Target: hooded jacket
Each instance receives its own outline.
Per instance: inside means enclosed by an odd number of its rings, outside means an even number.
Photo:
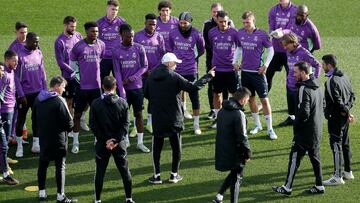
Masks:
[[[183,110],[180,98],[180,93],[182,90],[188,92],[197,91],[203,87],[212,79],[212,75],[208,74],[204,76],[194,83],[188,81],[177,73],[162,64],[158,68],[154,69],[150,75],[145,85],[144,96],[149,100],[149,104],[152,114],[153,135],[159,137],[168,137],[183,130]]]
[[[219,111],[217,119],[216,149],[215,150],[215,169],[221,171],[225,171],[233,169],[240,166],[241,164],[245,164],[245,160],[251,158],[251,150],[250,145],[248,141],[247,134],[247,128],[246,130],[247,122],[246,117],[239,102],[234,99],[233,97],[228,100],[224,100],[222,109]]]
[[[65,157],[67,150],[67,133],[70,132],[73,126],[73,120],[68,109],[66,102],[61,96],[54,92],[43,90],[39,94],[34,103],[32,114],[32,120],[33,124],[37,126],[40,144],[40,157],[44,159],[52,159],[56,157]]]
[[[294,139],[295,143],[305,147],[313,149],[320,147],[322,133],[323,127],[323,96],[320,88],[318,79],[311,78],[299,84],[298,104],[296,109],[295,118],[295,122],[293,127],[294,133]]]
[[[352,107],[355,100],[355,96],[349,78],[342,71],[337,68],[335,68],[333,73],[331,77],[325,83],[325,101],[324,114],[327,119],[335,118],[335,119],[342,115],[341,113],[349,114],[349,112]]]
[[[130,121],[127,102],[122,98],[114,94],[103,94],[102,96],[93,101],[91,106],[90,113],[90,127],[94,134],[98,142],[106,143],[107,140],[112,139],[116,139],[115,143],[119,143],[125,138],[129,128]]]

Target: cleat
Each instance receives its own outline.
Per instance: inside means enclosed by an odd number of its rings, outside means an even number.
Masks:
[[[155,176],[152,176],[148,179],[149,183],[156,184],[162,184],[162,180],[161,180],[160,176],[159,176],[155,178]]]
[[[287,190],[285,186],[273,186],[272,189],[273,191],[284,195],[286,196],[290,196],[291,194],[291,190]]]
[[[2,181],[7,184],[10,185],[15,185],[19,184],[19,181],[14,178],[10,175],[6,176],[8,177],[3,177]]]
[[[202,133],[202,132],[199,126],[197,125],[194,126],[194,131],[195,135],[201,135]]]
[[[344,171],[343,174],[343,178],[347,180],[353,180],[354,178],[352,171],[348,172]]]
[[[294,120],[293,120],[289,117],[287,117],[287,119],[279,124],[278,126],[280,127],[291,126],[294,124]]]
[[[187,111],[184,111],[184,118],[187,119],[192,119],[193,118],[191,114]]]
[[[276,134],[273,129],[272,129],[268,131],[269,138],[272,140],[276,140],[278,138]]]
[[[207,119],[214,120],[216,117],[215,112],[212,110],[210,110],[210,111],[207,117],[209,118]]]
[[[71,203],[78,202],[78,200],[76,199],[69,198],[67,197],[65,195],[63,200],[57,200],[57,203]]]
[[[250,134],[254,135],[258,133],[258,132],[262,130],[262,126],[255,126],[250,132]]]
[[[210,128],[215,129],[217,128],[217,120],[215,119],[210,126]]]
[[[149,153],[151,151],[142,143],[137,145],[137,149],[139,149],[141,151],[145,153]]]
[[[325,190],[325,187],[323,186],[314,186],[310,188],[305,190],[305,192],[312,194],[324,194]]]
[[[133,138],[137,136],[137,129],[134,127],[131,132],[130,131],[129,137]]]
[[[73,145],[71,151],[72,153],[77,154],[79,153],[79,143],[73,143]]]
[[[171,173],[169,180],[170,183],[176,183],[182,180],[184,178],[178,174],[175,176],[172,174]]]
[[[323,181],[324,186],[325,185],[332,186],[341,185],[345,184],[345,182],[342,177],[338,177],[332,176],[330,179]]]

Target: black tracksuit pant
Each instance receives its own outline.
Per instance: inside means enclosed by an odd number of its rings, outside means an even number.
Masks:
[[[96,200],[100,200],[103,187],[103,181],[110,157],[112,155],[117,168],[121,175],[125,191],[126,198],[132,198],[132,177],[130,172],[128,166],[127,152],[119,146],[110,151],[106,147],[106,143],[99,141],[95,144],[96,157],[95,162],[96,160],[95,184],[95,190]]]
[[[26,95],[25,95],[27,102],[27,106],[18,105],[18,113],[16,125],[16,136],[21,138],[22,134],[23,127],[26,121],[26,116],[29,109],[30,107],[32,110],[34,102],[39,93],[40,92],[35,92],[37,93],[33,93]],[[36,126],[33,124],[32,123],[33,137],[38,137],[37,132],[37,126]]]
[[[240,164],[240,166],[236,168],[231,170],[227,177],[225,179],[218,193],[222,195],[224,194],[226,190],[230,187],[231,203],[237,203],[238,201],[238,199],[240,187],[242,180],[242,176],[243,170],[245,166],[244,164]]]
[[[44,158],[40,157],[39,160],[39,164],[38,171],[37,176],[38,174],[38,182],[39,190],[44,190],[45,188],[45,184],[47,176],[47,169],[49,165],[50,161],[54,160],[56,169],[55,172],[57,188],[57,193],[62,194],[64,193],[65,177],[65,162],[66,158],[62,156],[60,156],[53,159]]]
[[[342,116],[336,117],[338,118],[333,117],[329,118],[328,123],[328,129],[330,141],[330,145],[333,152],[334,166],[334,175],[337,177],[342,177],[342,162],[344,162],[344,169],[347,173],[351,171],[351,159],[352,155],[350,147],[349,135],[348,134],[349,124],[347,120],[347,117]]]
[[[290,115],[295,115],[295,111],[297,107],[298,90],[297,92],[297,90],[292,90],[287,87],[287,97],[288,113]]]
[[[305,155],[307,151],[310,160],[312,165],[315,177],[315,185],[318,186],[322,186],[322,169],[320,159],[320,148],[307,148],[303,146],[296,143],[294,143],[291,149],[290,155],[289,158],[288,171],[286,180],[285,185],[288,189],[292,188],[293,181],[298,168],[299,168],[302,159]]]
[[[175,133],[174,135],[170,135],[169,138],[170,143],[172,150],[172,171],[173,173],[177,173],[180,165],[181,155],[181,137],[180,133]],[[164,137],[161,137],[153,136],[152,141],[152,152],[153,158],[154,174],[159,174],[160,172],[160,163],[161,153],[164,143]]]

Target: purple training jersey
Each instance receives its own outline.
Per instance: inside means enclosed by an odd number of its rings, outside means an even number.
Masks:
[[[104,16],[97,21],[99,28],[99,39],[101,40],[105,43],[106,47],[104,57],[106,59],[111,59],[112,55],[112,48],[116,46],[121,43],[121,38],[119,33],[119,29],[120,25],[125,24],[127,23],[125,19],[119,16],[117,16],[114,20],[110,21],[106,16]]]
[[[178,18],[174,17],[175,16],[170,16],[170,18],[168,22],[165,22],[167,23],[161,21],[160,16],[157,19],[157,24],[156,31],[160,33],[163,37],[165,42],[165,48],[167,52],[170,52],[169,37],[169,33],[174,29],[178,27],[179,22]]]
[[[271,32],[275,30],[280,28],[285,29],[288,25],[290,22],[290,20],[295,18],[297,10],[297,6],[293,4],[290,2],[288,6],[289,7],[283,8],[280,4],[280,3],[276,5],[270,9],[268,18],[269,26],[269,32]],[[279,52],[286,53],[286,51],[281,44],[281,43],[280,39],[272,38],[272,42],[274,49],[275,52]]]
[[[272,43],[271,42],[268,34],[264,31],[256,28],[253,32],[249,33],[243,28],[238,31],[238,37],[240,41],[240,46],[242,49],[242,56],[241,69],[242,71],[251,72],[258,72],[258,69],[264,65],[264,49],[272,47]]]
[[[25,46],[25,42],[23,43],[18,40],[19,39],[15,39],[10,45],[8,49],[9,50],[11,50],[18,54],[21,49]]]
[[[297,89],[296,84],[297,82],[294,76],[294,66],[296,63],[301,61],[309,63],[315,70],[314,75],[317,79],[319,77],[321,69],[321,65],[320,64],[313,56],[309,51],[300,45],[296,48],[296,49],[291,52],[287,52],[287,58],[289,70],[289,72],[287,76],[287,87],[292,90],[296,90]]]
[[[229,29],[225,31],[224,32],[220,31],[218,27],[213,27],[208,33],[208,38],[210,43],[210,47],[212,51],[212,67],[216,66],[216,71],[221,72],[233,72],[234,70],[232,63],[232,62],[236,48],[241,45],[240,44],[238,38],[238,33],[236,29],[231,27],[229,27]]]
[[[157,67],[161,64],[161,59],[162,57],[165,53],[165,45],[163,36],[160,33],[156,32],[152,35],[147,34],[145,30],[146,29],[143,29],[135,34],[134,41],[135,42],[140,44],[143,45],[144,49],[145,49],[146,55],[148,62],[148,71],[150,71]]]
[[[54,47],[55,51],[55,55],[57,63],[60,68],[63,77],[67,79],[71,79],[71,75],[74,71],[70,66],[70,53],[75,44],[81,40],[82,40],[82,36],[79,32],[75,32],[74,35],[67,36],[63,33],[59,35],[55,42]]]
[[[145,50],[143,46],[137,43],[134,43],[130,46],[125,46],[121,44],[113,49],[113,56],[112,54],[114,68],[114,72],[120,94],[120,96],[124,98],[124,89],[129,90],[142,88],[142,75],[147,71],[148,65]],[[129,80],[129,84],[123,84],[123,80]]]
[[[205,43],[203,38],[200,32],[192,26],[191,35],[186,39],[180,32],[179,28],[172,30],[169,35],[170,49],[183,63],[178,64],[175,70],[178,74],[183,75],[192,75],[198,73],[197,63],[195,59],[199,57],[204,54],[205,48]]]
[[[98,39],[94,44],[87,44],[85,39],[78,42],[73,48],[70,55],[70,60],[78,63],[80,78],[80,89],[85,90],[94,89],[98,89],[101,87],[100,70],[100,62],[104,56],[105,50],[105,43]]]
[[[4,75],[2,79],[1,80],[1,87],[3,95],[3,99],[1,107],[1,113],[6,113],[13,112],[14,110],[15,105],[16,101],[16,97],[15,95],[16,91],[14,70],[12,70],[6,66],[4,68]]]

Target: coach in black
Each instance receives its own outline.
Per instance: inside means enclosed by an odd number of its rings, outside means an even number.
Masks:
[[[316,185],[305,191],[312,194],[320,194],[326,192],[322,182],[322,171],[320,159],[320,147],[323,125],[323,98],[318,80],[310,76],[311,69],[310,65],[305,62],[299,62],[294,65],[294,77],[299,83],[298,102],[295,114],[295,120],[293,130],[294,134],[293,143],[289,157],[288,172],[285,184],[282,186],[273,186],[273,191],[289,196],[291,194],[293,181],[298,168],[303,157],[307,154],[309,157],[312,164],[316,180],[315,184]]]
[[[328,120],[328,129],[330,140],[330,145],[333,152],[334,164],[334,173],[331,178],[323,182],[324,185],[340,185],[345,183],[343,179],[354,179],[351,169],[351,157],[352,155],[350,147],[348,131],[350,122],[353,122],[354,116],[350,113],[350,109],[352,108],[355,98],[349,78],[342,71],[337,68],[337,60],[335,55],[330,54],[322,57],[323,63],[323,68],[328,79],[325,84],[325,99],[326,105],[324,109],[325,118]],[[342,174],[342,158],[344,161],[344,171]]]
[[[145,87],[144,96],[148,99],[150,108],[152,109],[153,123],[152,121],[153,133],[152,143],[153,155],[154,175],[149,178],[149,182],[155,184],[161,184],[162,182],[160,175],[160,156],[165,137],[169,137],[172,150],[172,170],[169,181],[175,183],[183,179],[178,173],[181,155],[181,138],[180,134],[183,129],[184,112],[181,103],[179,91],[185,91],[189,92],[193,91],[197,91],[210,81],[216,72],[212,69],[204,76],[194,83],[188,81],[174,71],[177,63],[183,62],[177,58],[174,53],[166,53],[163,57],[160,66],[153,70],[146,83]]]
[[[96,158],[95,189],[95,203],[101,202],[100,198],[103,185],[103,181],[110,156],[112,155],[122,178],[126,196],[126,203],[135,203],[132,199],[132,178],[129,170],[125,140],[126,135],[129,129],[129,109],[127,102],[122,98],[116,95],[116,79],[111,76],[106,76],[103,80],[103,84],[104,94],[99,98],[93,101],[90,109],[90,127],[94,134],[97,141],[95,145]]]
[[[238,202],[239,191],[242,178],[241,176],[246,162],[251,158],[251,151],[247,136],[247,124],[246,117],[243,111],[243,106],[247,104],[251,93],[247,88],[241,86],[233,95],[233,97],[228,100],[224,100],[222,109],[218,112],[217,123],[216,145],[215,156],[215,169],[221,171],[230,171],[230,174],[226,178],[214,200],[212,201],[215,203],[223,203],[223,196],[226,190],[230,187],[231,199],[231,203]]]
[[[57,202],[66,203],[77,202],[76,199],[67,198],[64,193],[65,177],[65,163],[67,151],[68,134],[71,130],[73,126],[73,121],[65,100],[61,95],[65,91],[65,87],[67,83],[65,79],[59,75],[51,79],[50,84],[50,91],[44,90],[41,91],[35,100],[32,112],[32,119],[33,125],[37,127],[39,137],[40,151],[38,173],[39,201],[45,201],[47,196],[45,190],[45,185],[47,169],[49,165],[50,161],[55,161],[57,190]]]

